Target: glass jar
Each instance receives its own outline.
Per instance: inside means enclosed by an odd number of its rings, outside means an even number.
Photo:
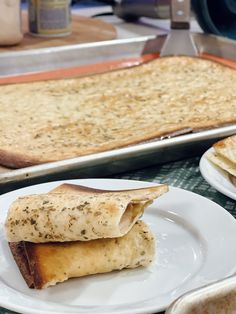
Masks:
[[[29,0],[28,2],[29,32],[33,35],[44,37],[59,37],[69,35],[71,32],[71,0]]]
[[[1,0],[0,3],[0,46],[14,45],[20,43],[23,37],[23,35],[21,29],[21,1],[19,0]]]

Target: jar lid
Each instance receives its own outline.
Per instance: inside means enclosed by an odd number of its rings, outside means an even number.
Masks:
[[[204,32],[210,33],[226,37],[233,39],[236,39],[236,0],[192,0],[192,5],[197,19],[200,25]]]

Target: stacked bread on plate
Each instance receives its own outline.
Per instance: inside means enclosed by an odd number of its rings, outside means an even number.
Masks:
[[[214,150],[207,153],[207,158],[213,163],[228,173],[232,180],[232,182],[236,184],[236,135],[234,135],[219,141],[212,146]]]
[[[124,268],[134,268],[140,266],[147,266],[153,261],[155,254],[155,240],[151,231],[144,221],[139,220],[143,213],[145,208],[151,204],[153,200],[169,190],[167,185],[162,185],[132,190],[116,191],[100,190],[77,185],[63,184],[48,193],[24,196],[15,200],[9,209],[5,225],[6,237],[15,260],[27,284],[31,288],[42,289],[73,277],[79,277],[93,274],[110,272],[114,270],[120,270]]]

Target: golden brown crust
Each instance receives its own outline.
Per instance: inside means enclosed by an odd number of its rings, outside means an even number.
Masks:
[[[23,242],[10,244],[10,248],[23,277],[30,288],[41,289],[47,287],[74,277],[79,277],[93,274],[110,272],[114,270],[119,270],[125,268],[135,268],[139,266],[148,266],[153,260],[155,252],[155,240],[148,226],[143,221],[138,221],[130,231],[124,237],[109,239],[102,239],[85,242],[78,241],[65,243],[40,243],[36,244],[27,242]]]
[[[226,146],[225,139],[221,140],[217,142],[212,146],[215,148],[224,148]]]
[[[8,243],[13,256],[17,265],[19,269],[29,288],[35,288],[35,281],[32,271],[31,273],[31,268],[29,264],[29,261],[27,256],[27,252],[25,247],[26,243],[22,241],[20,242],[14,242]]]
[[[67,193],[65,192],[72,193],[108,193],[112,191],[108,190],[97,189],[85,186],[75,184],[71,184],[65,183],[63,184],[62,184],[50,191],[50,193]],[[113,192],[118,192],[118,190],[117,190]]]
[[[43,163],[35,158],[35,157],[28,155],[12,152],[7,151],[2,149],[0,149],[0,164],[7,167],[14,169],[22,168],[27,167],[34,165],[40,164]],[[49,160],[45,162],[50,162],[50,160]]]
[[[212,146],[216,149],[226,148],[226,147],[230,149],[234,148],[235,146],[236,148],[236,135],[235,135],[228,137],[217,142]]]
[[[39,257],[40,248],[32,243],[23,241],[18,242],[14,242],[8,243],[13,256],[16,263],[21,273],[29,288],[37,289],[41,289],[45,283],[43,278],[43,274],[41,268]]]
[[[230,136],[214,144],[213,146],[218,156],[222,157],[223,158],[227,161],[228,160],[231,165],[232,166],[236,167],[236,135],[232,135],[234,136]]]
[[[34,284],[32,288],[39,289],[41,289],[45,283],[44,275],[43,272],[40,259],[40,253],[39,255],[40,249],[40,247],[39,247],[33,243],[29,242],[21,241],[24,243],[24,247],[25,255],[27,256],[27,260],[29,267],[31,276],[32,276]]]
[[[79,194],[83,193],[88,194],[92,194],[111,193],[119,193],[123,194],[129,192],[133,194],[137,192],[138,195],[143,192],[146,193],[150,192],[154,192],[157,190],[157,186],[153,186],[135,189],[110,190],[98,189],[85,186],[81,185],[64,183],[65,184],[62,184],[50,191],[50,195],[52,193],[70,193],[68,194],[74,193]],[[162,186],[164,186],[163,183]]]

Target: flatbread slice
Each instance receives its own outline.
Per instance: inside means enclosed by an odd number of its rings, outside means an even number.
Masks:
[[[208,160],[209,160],[214,164],[220,168],[224,170],[228,173],[235,177],[236,177],[236,164],[232,163],[231,161],[226,158],[222,157],[224,156],[219,155],[215,152],[208,152],[206,156]]]
[[[220,156],[232,163],[230,165],[236,168],[236,135],[234,135],[217,142],[213,146],[217,154],[217,156]]]
[[[145,208],[153,202],[153,200],[169,190],[167,185],[161,185],[147,188],[125,191],[115,191],[111,192],[92,189],[87,189],[83,187],[63,185],[50,193],[46,194],[25,196],[19,198],[13,203],[9,209],[5,225],[6,235],[8,242],[12,242],[27,241],[35,243],[77,241],[87,241],[102,238],[108,238],[121,237],[127,233],[141,216]]]
[[[209,160],[220,168],[222,169],[228,173],[233,184],[235,185],[236,179],[236,135],[234,135],[217,142],[213,145],[214,151],[212,152],[207,153],[206,157]]]
[[[40,289],[49,287],[73,277],[79,277],[94,274],[110,272],[116,270],[120,270],[124,268],[135,268],[139,266],[147,266],[153,261],[155,253],[155,242],[154,237],[149,228],[143,221],[138,221],[126,235],[118,238],[93,240],[85,242],[81,241],[61,243],[46,243],[38,244],[27,242],[15,242],[9,243],[11,251],[24,279],[30,288]]]

